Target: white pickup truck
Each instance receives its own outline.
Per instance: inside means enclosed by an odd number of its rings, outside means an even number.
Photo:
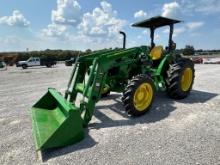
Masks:
[[[53,67],[51,66],[56,65],[56,61],[50,58],[43,58],[35,57],[31,57],[26,61],[18,61],[16,64],[17,67],[23,67],[21,68],[26,69],[27,67],[40,66]]]

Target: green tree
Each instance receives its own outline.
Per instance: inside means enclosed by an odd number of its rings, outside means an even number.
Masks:
[[[183,51],[183,55],[194,55],[195,54],[195,50],[194,47],[190,45],[186,45]]]
[[[84,52],[87,54],[93,53],[92,52],[92,50],[90,49],[88,49]]]

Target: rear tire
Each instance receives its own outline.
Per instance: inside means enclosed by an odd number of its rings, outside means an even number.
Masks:
[[[147,75],[140,74],[142,75],[135,76],[129,83],[125,89],[124,93],[123,91],[122,101],[125,108],[125,110],[129,115],[134,116],[140,116],[148,112],[152,104],[154,96],[154,87],[152,79]]]
[[[170,65],[170,67],[167,72],[167,76],[166,80],[167,90],[168,96],[174,99],[183,99],[187,97],[189,95],[192,88],[194,82],[195,72],[194,65],[192,61],[188,59],[183,58],[179,60],[174,64]]]
[[[22,65],[23,70],[24,69],[27,69],[27,65]]]
[[[50,64],[46,64],[46,65],[47,68],[51,68],[53,66]]]

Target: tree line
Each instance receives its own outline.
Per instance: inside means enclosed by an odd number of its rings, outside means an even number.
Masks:
[[[31,57],[49,58],[51,58],[57,61],[64,61],[73,57],[75,58],[79,56],[83,56],[91,53],[92,51],[89,49],[85,51],[66,50],[53,50],[47,49],[43,51],[38,51],[22,52],[18,52],[17,55],[17,61],[26,60]]]
[[[93,51],[89,49],[85,50],[87,51],[69,50],[53,50],[47,49],[43,51],[34,51],[18,52],[14,52],[0,53],[0,61],[5,61],[8,65],[12,65],[18,61],[22,61],[26,60],[31,57],[49,58],[54,60],[57,61],[64,61],[71,58],[78,58],[76,57],[87,55],[97,51]],[[108,49],[103,49],[106,50]]]
[[[188,55],[211,55],[220,54],[220,50],[216,49],[212,50],[205,50],[201,49],[195,50],[195,48],[191,45],[186,45],[184,49],[180,49],[176,51],[179,51],[179,53],[187,56]]]
[[[99,50],[93,51],[90,49],[85,50],[87,51],[69,50],[53,50],[47,49],[43,51],[32,51],[20,52],[4,53],[0,53],[0,60],[4,60],[7,64],[13,65],[15,62],[23,60],[26,60],[31,57],[50,58],[51,58],[57,61],[64,61],[73,57],[74,58],[81,56],[87,55],[94,52],[98,51]],[[177,52],[177,53],[185,55],[185,56],[190,55],[209,55],[220,54],[220,50],[202,50],[204,49],[195,50],[193,46],[191,45],[186,45],[185,48],[176,50]],[[102,49],[105,50],[112,50],[112,48],[108,48],[110,49]],[[117,49],[119,48],[115,48],[113,49]]]

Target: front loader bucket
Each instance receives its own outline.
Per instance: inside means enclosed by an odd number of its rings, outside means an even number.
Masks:
[[[33,106],[31,110],[32,116],[32,125],[33,133],[35,140],[36,150],[43,150],[51,148],[62,147],[68,145],[73,144],[83,139],[84,136],[82,120],[78,108],[66,101],[55,89],[49,88],[47,93]]]

